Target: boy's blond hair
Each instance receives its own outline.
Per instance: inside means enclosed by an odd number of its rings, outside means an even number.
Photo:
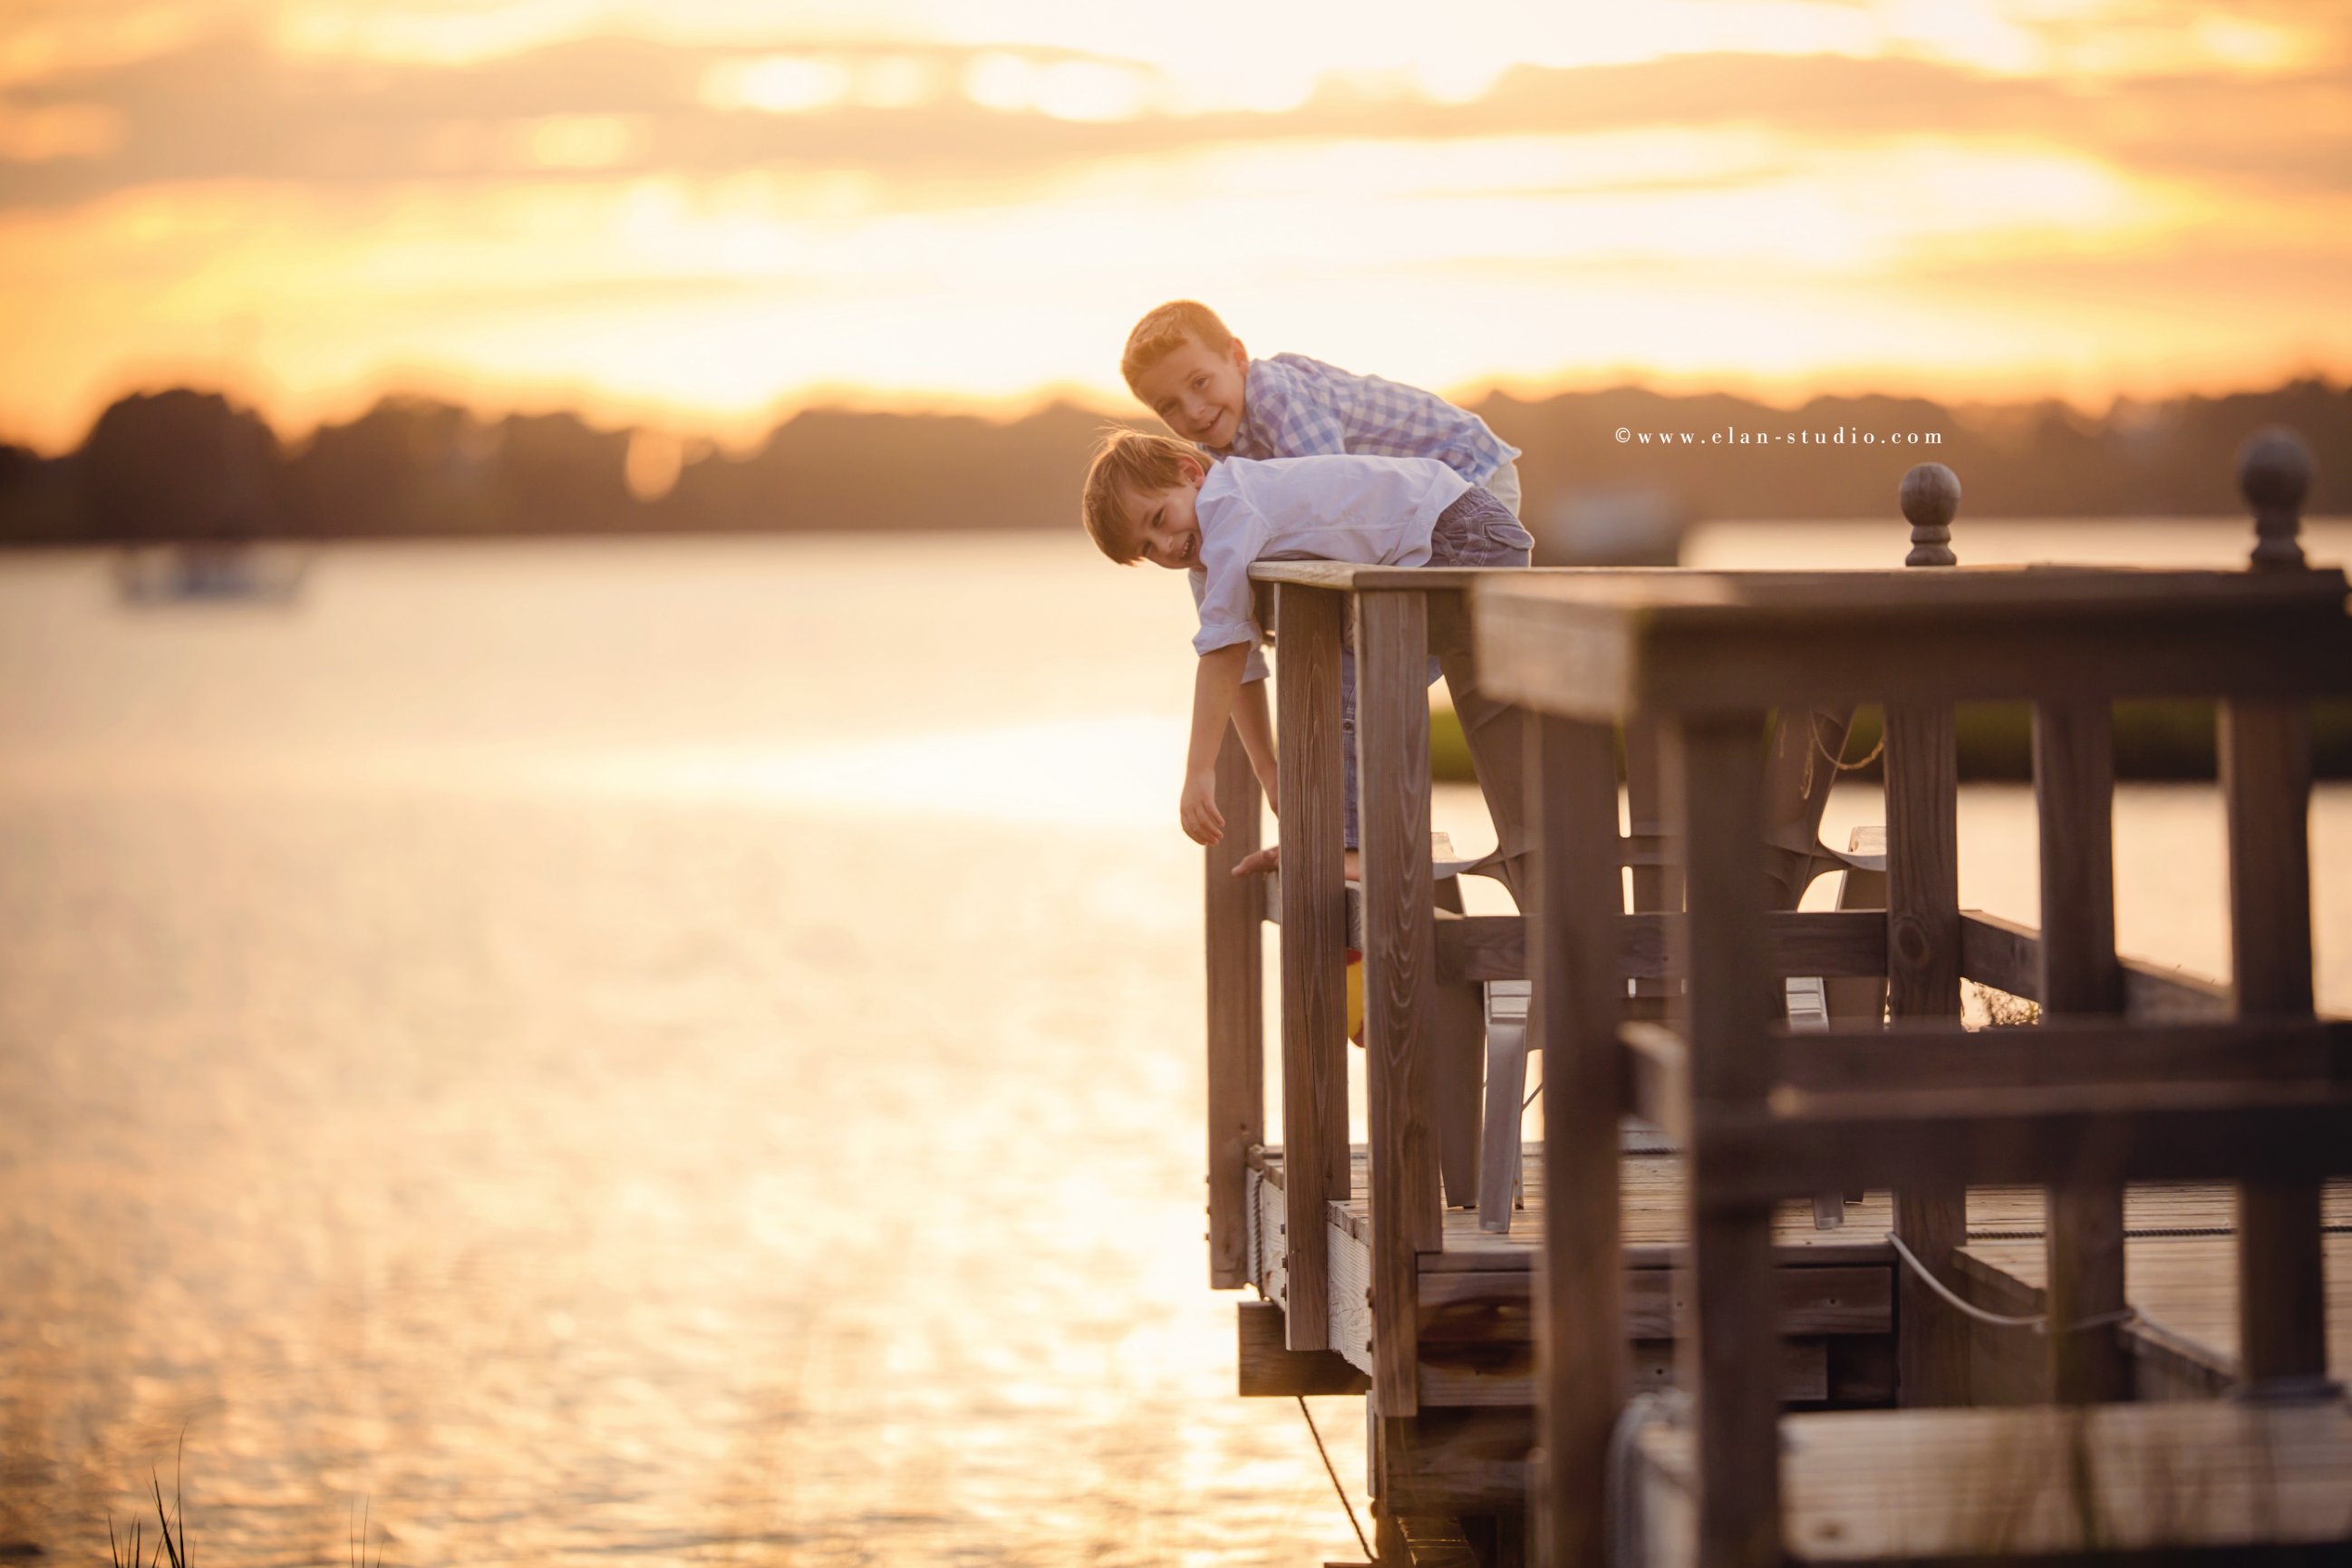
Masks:
[[[1196,340],[1214,355],[1228,353],[1235,339],[1213,311],[1193,300],[1174,300],[1158,306],[1145,315],[1131,331],[1122,356],[1121,374],[1132,393],[1139,376],[1189,340]]]
[[[1088,535],[1107,557],[1119,564],[1133,564],[1141,555],[1131,520],[1127,515],[1126,496],[1129,491],[1150,492],[1172,488],[1186,481],[1186,463],[1199,464],[1202,460],[1194,449],[1172,438],[1121,427],[1107,433],[1091,459],[1082,491],[1082,521]]]

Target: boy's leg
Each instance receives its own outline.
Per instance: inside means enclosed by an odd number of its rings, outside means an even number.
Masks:
[[[1479,689],[1475,658],[1467,651],[1442,656],[1441,661],[1454,707],[1497,835],[1496,867],[1514,900],[1524,910],[1531,869],[1529,859],[1530,837],[1524,805],[1523,762],[1524,710],[1487,697]]]
[[[1523,710],[1486,697],[1479,688],[1475,659],[1467,650],[1442,656],[1440,661],[1481,789],[1498,835],[1496,858],[1502,881],[1523,910],[1529,884],[1531,836],[1524,805]],[[1442,515],[1433,533],[1433,566],[1527,566],[1530,560],[1532,540],[1512,515],[1506,515],[1491,489],[1474,489]],[[1516,491],[1517,470],[1508,465],[1497,477],[1507,474]]]

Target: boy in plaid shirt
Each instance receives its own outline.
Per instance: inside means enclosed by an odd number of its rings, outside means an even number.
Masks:
[[[1422,389],[1343,370],[1303,355],[1287,353],[1255,360],[1212,310],[1192,300],[1163,304],[1147,314],[1131,331],[1122,360],[1122,374],[1134,395],[1181,438],[1199,444],[1212,458],[1275,458],[1334,454],[1435,458],[1494,495],[1517,516],[1521,509],[1516,448],[1502,441],[1480,418]]]
[[[1504,442],[1478,417],[1428,392],[1289,353],[1255,360],[1215,314],[1197,302],[1179,300],[1151,310],[1132,330],[1122,358],[1121,372],[1132,393],[1180,437],[1196,443],[1211,458],[1283,458],[1339,454],[1435,459],[1490,494],[1516,518],[1522,502],[1514,447]],[[1482,695],[1466,655],[1446,661],[1449,689],[1497,830],[1499,846],[1488,861],[1517,899],[1522,892],[1527,837],[1520,805],[1520,727],[1513,711]],[[1347,863],[1353,877],[1359,833],[1354,660],[1343,654],[1341,686]],[[1241,875],[1274,865],[1276,852],[1267,848],[1235,868]],[[1263,681],[1265,667],[1252,648],[1244,681]]]

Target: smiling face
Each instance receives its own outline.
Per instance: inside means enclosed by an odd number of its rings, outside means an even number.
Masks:
[[[1237,338],[1223,354],[1208,348],[1196,338],[1191,337],[1133,378],[1133,391],[1179,437],[1220,451],[1231,447],[1243,416],[1248,355]]]
[[[1205,476],[1205,468],[1195,459],[1186,458],[1183,481],[1172,487],[1152,489],[1126,489],[1121,495],[1131,539],[1141,559],[1171,570],[1185,570],[1199,563],[1200,533],[1195,505],[1198,490]]]

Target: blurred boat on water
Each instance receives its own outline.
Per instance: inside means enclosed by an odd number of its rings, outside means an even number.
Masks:
[[[1694,521],[1688,505],[1664,489],[1641,487],[1580,489],[1559,498],[1528,522],[1537,541],[1534,564],[1540,566],[1673,566],[1678,564],[1683,537]]]
[[[141,605],[193,603],[212,603],[285,605],[296,601],[309,571],[312,552],[305,548],[267,547],[245,542],[203,541],[125,549],[115,560],[113,573],[118,593],[123,603]]]

